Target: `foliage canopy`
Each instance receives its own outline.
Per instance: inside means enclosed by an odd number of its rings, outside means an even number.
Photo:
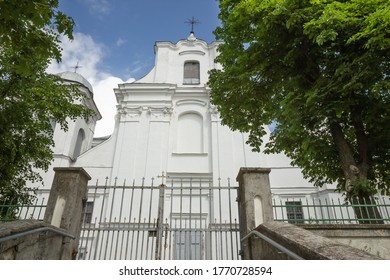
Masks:
[[[21,1],[0,1],[0,167],[0,202],[25,203],[30,200],[32,194],[26,185],[26,181],[36,182],[42,180],[36,169],[47,170],[52,158],[53,130],[50,122],[59,123],[65,130],[67,118],[86,117],[92,113],[81,104],[84,97],[75,86],[66,85],[56,76],[45,72],[51,60],[61,61],[60,35],[64,35],[71,39],[74,23],[72,19],[58,10],[58,0],[23,0]]]
[[[214,32],[218,40],[223,40],[217,60],[224,70],[213,70],[210,74],[211,100],[219,109],[223,123],[234,129],[249,133],[249,144],[258,152],[262,147],[267,153],[284,152],[292,159],[292,164],[301,167],[305,176],[318,186],[328,183],[338,183],[340,191],[346,191],[347,197],[367,197],[380,190],[389,192],[390,188],[390,8],[388,0],[309,0],[220,0],[220,15],[221,25]],[[270,141],[263,147],[262,138],[266,132],[264,126],[275,120],[277,124]]]

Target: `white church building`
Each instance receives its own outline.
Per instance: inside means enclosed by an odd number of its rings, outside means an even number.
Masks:
[[[89,98],[86,105],[96,111],[96,117],[87,120],[79,119],[71,123],[66,133],[57,125],[54,134],[55,142],[53,167],[83,167],[92,178],[88,198],[79,253],[79,259],[239,259],[239,241],[236,200],[238,184],[235,179],[241,167],[256,167],[271,168],[270,179],[273,198],[280,200],[329,198],[338,195],[331,186],[318,189],[304,179],[299,168],[290,166],[290,160],[282,154],[268,155],[251,151],[251,147],[246,144],[247,135],[230,129],[222,124],[217,110],[210,102],[210,89],[207,85],[209,70],[221,67],[214,62],[217,55],[220,42],[208,43],[197,38],[192,32],[189,37],[175,43],[158,41],[155,45],[155,66],[146,76],[134,82],[121,84],[114,90],[117,101],[117,111],[114,130],[111,136],[94,138],[94,130],[96,123],[101,117],[93,99],[93,90],[89,82],[77,73],[67,72],[59,74],[66,82],[77,83]],[[43,197],[48,193],[54,174],[52,169],[44,175],[45,187],[39,191]]]

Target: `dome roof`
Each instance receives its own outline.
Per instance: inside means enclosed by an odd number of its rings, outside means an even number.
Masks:
[[[79,74],[74,72],[67,71],[65,72],[59,73],[56,75],[65,80],[78,83],[84,86],[89,89],[90,93],[93,94],[93,91],[92,86],[83,76]]]

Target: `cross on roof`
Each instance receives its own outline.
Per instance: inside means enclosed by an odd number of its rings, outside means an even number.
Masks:
[[[199,20],[195,19],[195,18],[193,15],[191,19],[186,19],[188,20],[184,22],[187,23],[189,25],[191,25],[191,33],[194,33],[194,25],[202,23]]]
[[[169,176],[165,175],[165,172],[163,170],[162,175],[159,175],[156,177],[161,178],[162,182],[160,183],[163,185],[165,185],[165,179],[169,178]]]
[[[77,69],[82,68],[82,66],[79,66],[79,62],[78,60],[76,66],[70,67],[73,68],[74,68],[74,73],[77,73]]]

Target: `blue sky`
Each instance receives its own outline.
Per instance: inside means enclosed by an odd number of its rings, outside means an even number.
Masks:
[[[60,0],[60,10],[73,18],[76,24],[74,31],[74,39],[71,43],[67,39],[63,39],[63,59],[61,64],[52,63],[48,71],[54,73],[66,71],[75,71],[72,67],[78,63],[81,67],[77,71],[92,83],[94,90],[95,100],[103,116],[96,129],[96,137],[111,134],[114,124],[115,107],[116,103],[113,89],[118,84],[139,79],[148,73],[154,65],[154,45],[156,41],[170,41],[175,43],[180,40],[188,37],[191,27],[185,22],[193,16],[202,23],[195,26],[195,36],[209,43],[216,40],[212,32],[219,25],[218,14],[218,1],[213,0],[65,0]]]

